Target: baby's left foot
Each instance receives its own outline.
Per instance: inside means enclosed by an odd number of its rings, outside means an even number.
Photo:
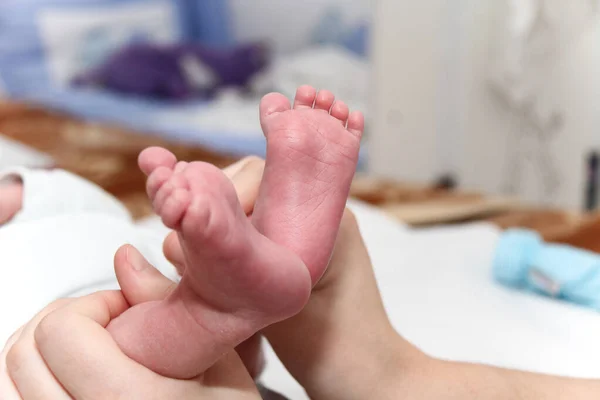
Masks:
[[[169,169],[167,163],[160,166],[154,165],[148,180],[148,190],[156,211],[167,226],[177,231],[185,254],[186,266],[181,282],[177,288],[165,301],[148,303],[134,307],[112,322],[108,329],[122,349],[128,356],[162,375],[179,378],[192,378],[206,370],[227,352],[266,326],[295,315],[305,305],[311,290],[311,279],[306,266],[293,252],[274,243],[259,233],[250,222],[241,207],[231,181],[217,167],[204,163],[180,163]],[[146,169],[142,159],[142,168]]]

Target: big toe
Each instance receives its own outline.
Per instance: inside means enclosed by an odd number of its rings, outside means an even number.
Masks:
[[[261,123],[264,123],[265,119],[274,114],[287,111],[291,109],[291,105],[289,100],[283,94],[277,93],[271,93],[264,96],[261,101],[260,106],[260,113]]]
[[[148,176],[158,168],[161,167],[172,169],[176,166],[177,162],[176,156],[166,149],[159,147],[151,147],[141,152],[138,158],[138,164],[141,170]]]

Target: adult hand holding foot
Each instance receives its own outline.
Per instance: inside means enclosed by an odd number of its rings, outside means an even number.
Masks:
[[[312,289],[327,269],[357,162],[364,121],[362,113],[350,113],[347,106],[327,91],[316,92],[312,87],[300,87],[293,106],[282,94],[271,94],[264,97],[260,106],[261,123],[267,139],[267,159],[251,221],[240,203],[231,182],[220,170],[209,164],[177,162],[174,156],[163,149],[150,149],[140,155],[140,166],[148,175],[147,189],[155,210],[167,226],[177,231],[185,259],[182,281],[165,300],[142,304],[129,310],[109,325],[108,329],[127,355],[162,375],[179,378],[197,377],[230,350],[267,326],[295,315],[305,306]]]
[[[78,299],[60,300],[50,305],[12,336],[0,356],[0,396],[1,400],[74,399],[174,399],[191,399],[256,400],[261,399],[254,384],[235,351],[231,351],[200,377],[190,380],[177,380],[163,377],[136,363],[123,354],[105,328],[109,322],[128,309],[131,296],[126,300],[121,292],[100,292]],[[158,287],[146,289],[147,299],[137,298],[147,301],[162,297],[164,292]]]

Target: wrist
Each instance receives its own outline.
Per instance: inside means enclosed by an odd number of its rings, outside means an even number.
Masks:
[[[386,349],[382,348],[381,351],[387,351],[388,356],[379,355],[381,361],[376,375],[373,376],[372,392],[367,396],[362,398],[375,398],[383,400],[395,400],[399,398],[415,398],[422,387],[421,383],[423,378],[430,375],[438,366],[439,361],[427,355],[395,332],[394,337],[390,340],[389,345]]]
[[[385,332],[361,337],[356,336],[352,342],[338,342],[329,354],[319,370],[314,372],[311,388],[307,388],[310,397],[329,400],[360,400],[368,398],[379,399],[397,399],[418,372],[426,368],[433,360],[405,340],[390,327]]]

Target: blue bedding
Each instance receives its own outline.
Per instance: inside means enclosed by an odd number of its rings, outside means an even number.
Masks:
[[[142,98],[132,97],[94,90],[58,89],[53,89],[25,95],[22,99],[54,110],[68,113],[89,120],[120,124],[130,128],[153,134],[171,140],[176,140],[186,143],[202,145],[217,151],[239,155],[255,154],[264,157],[265,149],[265,140],[258,125],[254,132],[244,132],[208,131],[168,117],[178,112],[197,112],[199,107],[203,107],[207,102],[172,103]]]

